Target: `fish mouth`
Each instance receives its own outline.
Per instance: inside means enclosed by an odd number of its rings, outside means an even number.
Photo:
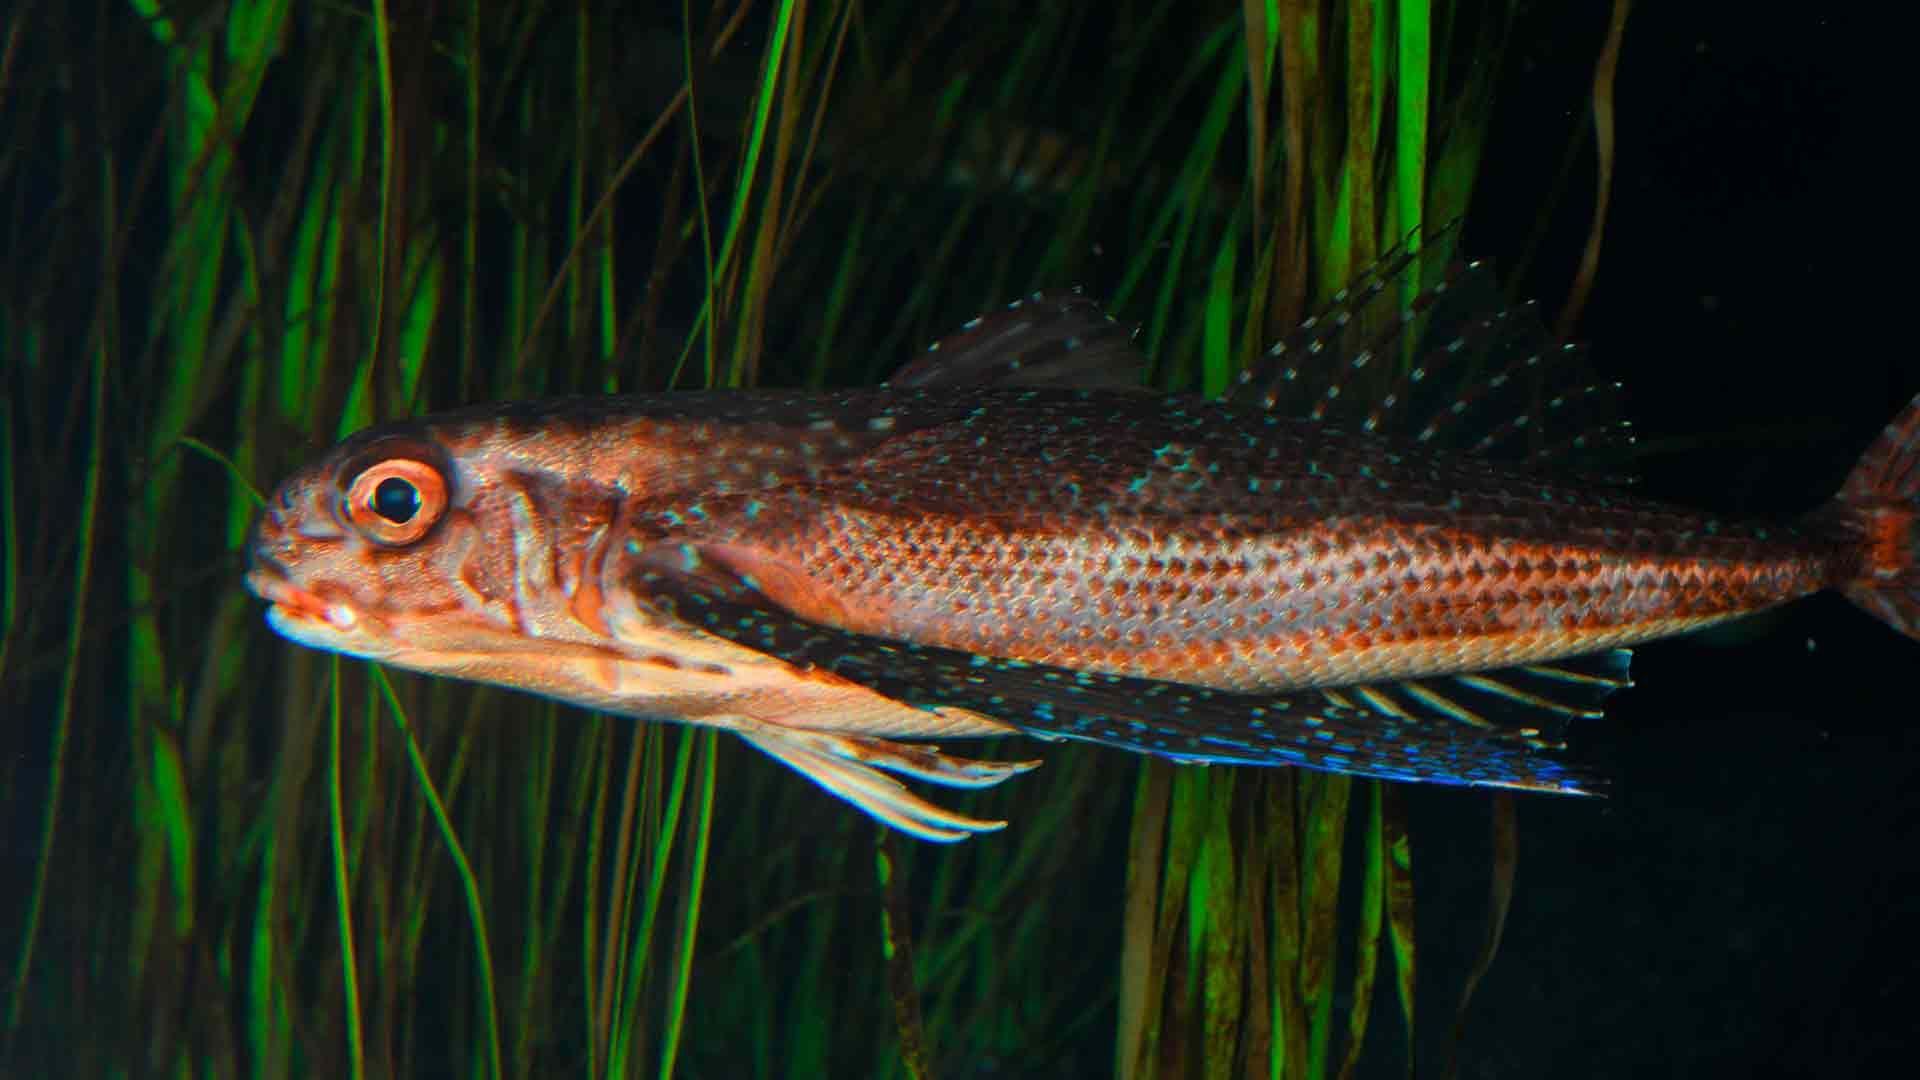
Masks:
[[[266,619],[282,635],[303,641],[320,634],[336,636],[367,629],[366,622],[352,606],[329,601],[316,593],[293,584],[282,567],[271,558],[255,552],[250,560],[252,565],[243,579],[251,593],[270,604]]]

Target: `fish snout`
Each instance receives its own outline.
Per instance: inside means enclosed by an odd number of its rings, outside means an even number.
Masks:
[[[286,565],[265,550],[257,533],[246,546],[244,580],[250,591],[264,599],[272,599],[266,593],[273,584],[289,582],[290,574]]]
[[[245,580],[256,595],[263,595],[257,582],[268,579],[290,580],[292,576],[288,565],[279,555],[290,551],[292,536],[282,507],[285,503],[284,494],[277,494],[251,524],[244,547]]]
[[[244,584],[256,597],[283,611],[318,616],[328,611],[328,604],[313,592],[297,583],[298,577],[287,557],[297,552],[299,537],[287,530],[279,513],[271,509],[257,520],[245,548]]]

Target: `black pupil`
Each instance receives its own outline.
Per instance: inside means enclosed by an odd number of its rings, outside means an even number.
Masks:
[[[371,501],[371,509],[381,517],[395,524],[404,524],[412,520],[419,510],[421,504],[418,490],[412,483],[396,477],[390,477],[378,483]]]

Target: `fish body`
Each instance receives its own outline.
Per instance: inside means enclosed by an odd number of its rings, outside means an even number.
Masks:
[[[882,388],[808,393],[709,391],[484,406],[363,431],[284,482],[254,533],[249,580],[279,632],[303,643],[427,672],[511,686],[611,712],[729,728],[880,819],[930,839],[953,840],[994,826],[934,807],[883,773],[966,787],[994,784],[1035,763],[972,761],[896,740],[1024,734],[1089,739],[1182,760],[1301,765],[1390,778],[1581,792],[1597,781],[1550,755],[1562,725],[1626,682],[1624,647],[1758,611],[1823,588],[1840,588],[1909,634],[1915,630],[1914,488],[1920,485],[1920,402],[1887,430],[1833,504],[1796,524],[1748,522],[1675,508],[1524,465],[1239,403],[1084,387],[1093,353],[1122,354],[1071,302],[1055,321],[971,324],[936,366],[913,365]],[[1039,341],[1073,378],[1009,378]]]
[[[1074,391],[985,389],[966,393],[837,397],[824,401],[853,434],[876,427],[904,432],[766,490],[635,502],[626,533],[650,547],[687,544],[791,614],[854,632],[1060,667],[1172,681],[1249,694],[1351,685],[1501,667],[1627,645],[1749,613],[1859,576],[1864,551],[1856,531],[1837,519],[1796,526],[1723,519],[1541,477],[1468,456],[1429,451],[1217,402]]]

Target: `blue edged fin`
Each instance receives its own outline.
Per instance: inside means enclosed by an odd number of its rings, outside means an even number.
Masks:
[[[824,669],[893,698],[924,707],[961,707],[993,716],[1037,737],[1088,741],[1191,763],[1290,765],[1383,779],[1580,794],[1597,794],[1603,784],[1595,775],[1542,753],[1558,745],[1546,732],[1548,724],[1586,713],[1586,706],[1567,702],[1611,690],[1625,677],[1612,653],[1596,672],[1565,664],[1531,666],[1526,679],[1580,687],[1572,698],[1535,694],[1537,687],[1504,673],[1477,676],[1485,685],[1448,688],[1453,710],[1394,697],[1401,688],[1372,687],[1275,695],[1246,695],[1170,682],[1078,671],[872,637],[798,619],[710,562],[688,569],[679,554],[680,568],[641,573],[632,583],[649,608],[699,629],[802,666]],[[1466,688],[1488,699],[1469,699]]]
[[[1132,331],[1113,320],[1095,302],[1075,289],[1038,292],[975,318],[896,371],[885,385],[895,388],[941,386],[1055,386],[1082,389],[1141,389],[1146,360],[1131,344]]]

